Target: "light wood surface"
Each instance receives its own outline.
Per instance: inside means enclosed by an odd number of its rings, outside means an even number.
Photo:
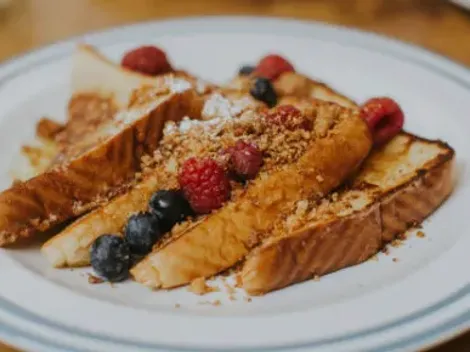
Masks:
[[[470,14],[457,8],[443,0],[227,0],[179,0],[175,1],[161,0],[10,0],[11,4],[2,10],[0,2],[0,61],[26,51],[70,36],[108,27],[140,21],[180,16],[235,14],[266,15],[310,19],[355,27],[391,36],[426,47],[445,55],[463,64],[470,65]],[[430,350],[434,352],[470,351],[470,332],[460,337]],[[0,343],[0,352],[10,352],[17,351]]]

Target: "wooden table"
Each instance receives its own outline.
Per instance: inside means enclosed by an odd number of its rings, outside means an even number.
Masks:
[[[470,14],[458,9],[443,0],[292,0],[181,0],[177,1],[159,0],[11,0],[11,5],[0,11],[0,60],[69,36],[104,28],[139,21],[179,16],[229,14],[239,14],[284,16],[302,19],[310,19],[351,26],[392,36],[429,48],[464,64],[470,65]],[[432,352],[470,351],[470,332],[461,337],[434,348]],[[0,352],[11,352],[15,350],[0,344]]]

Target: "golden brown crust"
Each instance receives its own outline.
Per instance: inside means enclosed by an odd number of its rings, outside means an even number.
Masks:
[[[58,267],[65,266],[85,265],[89,263],[88,247],[94,239],[104,233],[120,233],[130,214],[145,209],[148,200],[152,193],[158,190],[178,187],[177,172],[179,165],[191,156],[207,156],[217,159],[224,159],[219,151],[233,145],[238,140],[248,140],[256,144],[264,154],[262,172],[293,162],[305,152],[312,138],[324,137],[328,129],[346,110],[335,104],[321,102],[313,103],[305,99],[297,101],[308,105],[309,115],[304,118],[311,119],[313,126],[311,132],[300,129],[291,131],[266,123],[263,113],[258,113],[254,105],[255,110],[248,109],[252,104],[251,100],[246,101],[246,96],[231,97],[235,100],[229,100],[216,93],[207,102],[203,112],[204,118],[216,119],[209,123],[191,120],[186,120],[179,125],[173,123],[166,125],[166,134],[161,141],[161,145],[152,158],[146,157],[143,163],[141,180],[134,188],[112,200],[102,207],[85,215],[43,245],[42,251],[51,264]],[[139,96],[138,101],[155,98],[144,88]],[[236,194],[244,190],[242,186],[232,192],[232,200],[236,199]],[[353,115],[356,111],[347,110]],[[241,117],[235,118],[236,115],[241,113]],[[132,103],[138,103],[134,98]]]
[[[323,275],[349,266],[359,264],[378,252],[382,247],[411,226],[420,222],[437,208],[449,195],[453,187],[452,177],[454,158],[453,150],[440,142],[432,142],[407,134],[401,135],[409,141],[408,148],[419,143],[423,143],[423,150],[429,145],[441,150],[418,168],[410,170],[402,176],[398,174],[396,179],[391,178],[389,184],[384,172],[399,163],[406,166],[407,154],[397,159],[397,155],[379,151],[372,154],[374,160],[366,162],[366,169],[362,174],[369,176],[367,188],[363,189],[364,183],[359,182],[354,186],[367,200],[360,209],[341,215],[343,208],[323,220],[318,216],[297,230],[267,242],[254,250],[247,259],[242,270],[243,286],[248,293],[255,295],[266,293],[319,275]],[[384,183],[384,188],[374,185],[375,181]],[[376,180],[374,165],[378,171]],[[397,174],[394,170],[389,174]],[[357,179],[361,179],[361,173]]]
[[[41,250],[49,262],[55,267],[61,267],[68,266],[73,267],[89,265],[90,261],[89,249],[94,240],[103,233],[111,233],[120,234],[130,214],[140,211],[146,210],[149,199],[156,189],[165,188],[169,189],[176,186],[168,179],[162,179],[155,175],[144,180],[133,188],[104,205],[83,216],[71,224],[63,231],[50,239],[42,246]]]
[[[290,104],[292,100],[305,99],[312,98],[335,103],[345,107],[352,108],[357,107],[356,103],[347,97],[335,91],[327,85],[296,72],[285,72],[273,82],[278,98],[278,105],[286,104]],[[222,89],[228,94],[232,93],[240,93],[249,94],[253,78],[253,76],[250,75],[246,76],[237,76],[226,86]]]
[[[296,201],[306,198],[318,199],[343,182],[361,163],[371,149],[371,138],[367,127],[357,114],[345,113],[324,137],[314,140],[297,162],[286,165],[265,175],[260,175],[235,202],[230,203],[219,211],[207,217],[204,221],[183,233],[164,247],[152,253],[130,272],[137,281],[151,287],[172,287],[185,284],[198,277],[208,277],[230,267],[245,256],[261,239],[263,233],[267,233],[276,221],[292,211]],[[316,176],[322,175],[321,182]]]
[[[66,127],[62,124],[57,122],[46,117],[42,117],[36,126],[36,136],[44,139],[53,141],[58,133],[59,133]]]
[[[189,92],[173,94],[161,98],[161,102],[148,113],[143,114],[135,121],[113,131],[106,140],[96,139],[85,145],[85,152],[70,156],[65,164],[59,164],[44,173],[24,182],[18,183],[0,194],[0,247],[12,243],[22,237],[29,237],[37,231],[43,231],[69,218],[79,215],[88,210],[97,206],[118,193],[140,168],[140,159],[143,154],[153,153],[160,139],[164,123],[169,120],[179,120],[186,115],[189,105]],[[106,125],[100,127],[115,127]]]

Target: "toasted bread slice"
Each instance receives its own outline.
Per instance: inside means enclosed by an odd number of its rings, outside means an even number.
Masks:
[[[150,76],[129,70],[111,61],[92,46],[84,44],[80,44],[75,52],[73,60],[72,78],[71,81],[73,96],[85,94],[90,94],[111,99],[114,105],[119,109],[126,108],[133,91],[138,88],[144,86],[157,87],[164,86],[167,75]],[[184,71],[178,70],[172,73],[173,76],[190,82],[199,95],[203,95],[211,92],[216,87]]]
[[[55,158],[65,146],[76,143],[82,139],[99,125],[111,120],[117,111],[128,107],[134,91],[141,87],[165,88],[175,78],[181,78],[181,82],[189,82],[194,88],[196,92],[191,101],[191,108],[188,112],[195,118],[200,114],[205,95],[213,91],[216,87],[183,71],[176,71],[170,74],[151,76],[141,74],[124,68],[108,59],[91,45],[79,44],[76,49],[72,58],[71,91],[71,98],[68,104],[67,122],[63,125],[48,119],[41,119],[37,126],[36,140],[22,148],[22,152],[15,162],[12,172],[14,179],[24,181],[45,171],[54,163]]]
[[[299,202],[299,211],[286,221],[283,228],[278,229],[278,236],[271,237],[251,252],[243,266],[241,273],[243,287],[249,294],[258,295],[309,279],[317,275],[322,275],[363,262],[376,253],[386,244],[414,224],[418,224],[438,207],[448,196],[453,188],[452,175],[454,160],[454,151],[443,142],[426,140],[403,132],[381,149],[374,150],[365,162],[361,171],[354,179],[352,185],[346,186],[319,204],[312,204],[307,201]]]
[[[278,105],[289,104],[292,99],[313,98],[335,103],[347,107],[352,108],[356,107],[354,101],[336,91],[329,86],[322,82],[314,80],[302,74],[294,72],[287,72],[282,74],[273,82],[274,88],[278,96]],[[249,94],[254,76],[250,75],[240,75],[233,78],[223,89],[227,92],[234,91]]]
[[[268,233],[276,222],[290,212],[297,201],[306,197],[318,199],[342,183],[362,162],[372,147],[368,128],[356,110],[345,109],[334,103],[319,102],[313,106],[315,119],[313,132],[315,136],[297,161],[276,167],[268,172],[261,174],[247,186],[240,196],[200,222],[174,235],[168,243],[158,248],[132,269],[131,273],[136,281],[153,288],[169,288],[185,284],[199,277],[209,277],[231,267],[240,260],[261,241],[263,234]],[[330,126],[323,130],[325,122]],[[336,117],[327,116],[333,113]]]
[[[161,176],[161,170],[156,170],[143,180],[131,190],[100,208],[82,217],[44,244],[41,251],[55,267],[89,265],[89,247],[94,240],[103,233],[117,233],[121,232],[130,214],[146,209],[148,201],[152,193],[160,189],[174,188],[178,186],[176,174]],[[328,144],[326,137],[328,123],[321,123],[340,114],[343,118],[331,129],[331,134],[340,133],[344,130],[352,134],[357,133],[359,137],[358,154],[364,153],[362,160],[370,147],[370,140],[364,124],[358,119],[356,111],[345,109],[330,103],[319,103],[318,111],[321,116],[317,119],[317,129],[325,140],[318,143]],[[219,129],[217,122],[223,121],[233,128],[232,124],[239,123],[243,126],[244,118],[234,119],[229,116],[224,117],[202,123],[212,128]],[[196,134],[200,144],[202,145],[201,150],[206,149],[205,139],[211,144],[212,138],[209,134],[204,137],[201,133],[201,126],[196,125],[194,132],[189,129],[186,133]],[[215,110],[222,111],[254,113],[261,120],[258,113],[246,109],[245,105],[235,107],[223,104],[221,108]],[[197,148],[192,148],[186,158],[192,156],[199,156]],[[325,183],[319,187],[319,191],[325,191],[329,183]],[[352,151],[351,156],[351,164],[357,156]],[[339,168],[338,172],[339,178],[345,170]],[[335,184],[336,171],[330,181]],[[345,163],[343,168],[347,169],[352,166]],[[350,121],[344,116],[352,115]],[[163,140],[161,145],[165,146],[167,140]],[[325,169],[325,179],[327,176],[326,172],[332,172]],[[316,172],[322,172],[320,166]],[[188,137],[182,140],[187,141]],[[187,124],[183,121],[183,125]]]
[[[119,233],[127,221],[129,214],[143,210],[147,207],[147,203],[152,193],[165,187],[165,183],[153,177],[143,181],[134,189],[119,197],[114,201],[82,217],[45,243],[42,248],[42,252],[50,263],[56,267],[89,265],[89,247],[94,240],[103,233]],[[249,93],[249,82],[246,77],[241,76],[234,79],[230,85],[219,88],[209,87],[202,95],[205,99],[201,118],[205,120],[221,117],[239,116],[248,108],[257,108],[264,105],[253,99]],[[282,95],[280,103],[299,105],[311,104],[308,98],[323,99],[331,101],[348,108],[357,107],[353,101],[324,84],[298,75],[299,74],[284,74],[287,78],[277,84],[278,94]],[[308,97],[304,99],[287,95],[293,92],[297,94],[301,91]],[[305,92],[305,81],[309,84],[308,93]],[[284,88],[283,84],[288,84]],[[217,92],[209,95],[213,91]]]
[[[90,261],[89,248],[95,239],[105,233],[120,233],[131,214],[145,210],[152,194],[158,190],[176,188],[178,184],[175,175],[163,175],[158,170],[147,175],[133,188],[99,208],[83,216],[67,227],[61,232],[47,241],[42,247],[41,251],[50,263],[55,267],[62,267],[67,266],[71,267],[89,265]],[[257,105],[249,97],[231,94],[229,100],[217,92],[208,97],[201,113],[203,120],[214,119],[215,122],[223,120],[229,123],[231,119],[235,118],[250,108],[256,109]],[[194,122],[187,120],[182,123],[189,125]],[[196,131],[200,131],[201,126],[195,125]]]
[[[164,123],[170,120],[177,121],[184,117],[190,108],[193,91],[189,82],[176,78],[168,79],[169,84],[154,91],[155,96],[145,104],[136,104],[131,108],[114,115],[113,119],[97,126],[95,130],[83,135],[82,139],[71,144],[66,144],[50,169],[43,173],[24,182],[17,182],[9,189],[0,194],[0,247],[12,243],[19,239],[29,237],[37,231],[43,231],[56,224],[83,213],[107,200],[119,192],[121,187],[133,178],[136,171],[140,170],[140,158],[146,153],[152,153],[158,144],[161,136]]]

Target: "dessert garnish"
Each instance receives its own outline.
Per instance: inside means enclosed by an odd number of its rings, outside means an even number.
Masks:
[[[276,54],[272,54],[266,56],[261,59],[254,70],[254,74],[257,76],[266,78],[270,80],[274,80],[278,78],[282,74],[286,72],[295,72],[293,65],[287,60],[281,56]]]
[[[402,130],[404,123],[404,114],[398,103],[392,99],[387,97],[377,97],[370,99],[363,104],[361,108],[361,113],[364,120],[365,120],[369,127],[373,136],[374,144],[381,145],[389,141]]]
[[[109,234],[105,234],[96,239],[90,249],[91,260],[91,264],[96,274],[107,281],[114,282],[122,281],[128,277],[130,262],[130,252],[128,243],[120,236]]]
[[[310,119],[306,119],[304,115],[300,111],[300,110],[291,105],[283,105],[278,107],[275,111],[270,112],[266,115],[266,119],[273,124],[277,125],[282,126],[290,130],[295,130],[299,128],[302,128],[307,131],[312,129],[312,122]]]
[[[123,57],[121,63],[122,66],[130,70],[144,74],[153,76],[166,73],[173,71],[164,51],[158,47],[152,46],[142,46],[126,53]]]
[[[132,254],[140,255],[144,255],[151,251],[152,248],[155,243],[163,234],[159,227],[159,220],[156,215],[150,212],[141,212],[130,216],[130,217],[124,231],[124,237],[128,244]]]
[[[243,180],[247,180],[255,178],[259,171],[263,162],[262,153],[256,145],[252,143],[250,143],[240,140],[232,147],[228,148],[227,153],[229,154],[230,160],[229,158],[230,167],[235,174]]]
[[[165,233],[171,230],[174,225],[183,221],[194,214],[188,202],[180,190],[159,190],[153,194],[149,202],[150,211],[156,215],[159,220],[159,225],[162,232]]]
[[[250,94],[256,99],[261,101],[267,104],[270,108],[274,107],[277,103],[277,95],[271,82],[268,78],[258,77],[252,82],[252,86],[250,90]]]
[[[229,200],[231,189],[229,179],[223,167],[216,161],[210,158],[196,158],[194,157],[189,159],[183,164],[182,169],[179,175],[179,183],[186,198],[194,211],[199,214],[205,214],[221,207],[225,201]]]
[[[255,69],[255,67],[250,65],[244,65],[239,69],[238,74],[244,76],[244,75],[248,75],[252,73]]]

